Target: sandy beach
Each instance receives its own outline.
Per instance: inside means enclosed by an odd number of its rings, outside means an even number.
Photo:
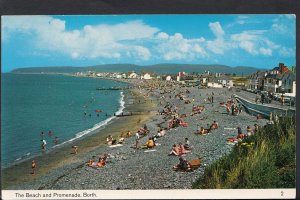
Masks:
[[[125,112],[137,113],[132,116],[120,117],[114,120],[103,129],[98,132],[36,159],[37,166],[36,175],[31,175],[31,159],[2,171],[3,178],[2,189],[109,189],[192,189],[192,183],[203,174],[205,168],[223,155],[229,153],[234,145],[226,143],[226,138],[236,137],[238,131],[233,128],[240,126],[245,133],[247,127],[257,123],[263,126],[268,120],[262,119],[256,122],[256,117],[243,112],[236,116],[228,115],[224,106],[220,106],[220,102],[226,102],[235,93],[226,88],[218,89],[200,89],[196,87],[183,87],[173,83],[135,80],[131,82],[136,88],[125,92]],[[172,115],[161,115],[157,112],[163,109],[168,105],[172,105],[178,115],[186,114],[188,116],[180,118],[189,126],[168,129],[166,135],[157,139],[158,144],[153,151],[145,152],[146,149],[134,149],[135,139],[134,135],[139,128],[146,124],[152,136],[156,134],[160,127],[167,128]],[[189,139],[192,149],[191,153],[184,155],[187,160],[195,159],[201,156],[202,164],[199,168],[191,172],[177,172],[172,170],[173,166],[179,163],[178,156],[168,156],[173,144],[184,143],[185,138]],[[120,134],[130,130],[134,136],[125,139],[123,145],[112,148],[105,143],[105,139],[109,134],[117,139]],[[98,159],[103,152],[108,154],[107,162],[105,167],[95,169],[84,165],[89,159]],[[208,135],[193,134],[200,126],[207,127],[215,120],[219,123],[219,128],[211,131]],[[206,109],[199,114],[191,115],[193,105],[200,105]],[[73,144],[78,146],[78,154],[71,154]],[[147,143],[148,136],[140,138],[140,145]],[[208,102],[206,98],[214,95],[214,103]],[[185,97],[180,100],[178,94]],[[187,99],[191,103],[185,103]]]

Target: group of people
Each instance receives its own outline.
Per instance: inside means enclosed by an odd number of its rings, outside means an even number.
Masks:
[[[105,153],[99,157],[98,161],[94,161],[93,159],[89,160],[86,164],[88,166],[94,168],[104,167],[106,164],[108,156],[109,155]]]
[[[241,127],[237,127],[237,131],[238,133],[236,138],[238,139],[242,139],[241,140],[252,135],[253,135],[257,134],[259,129],[259,125],[258,124],[254,124],[254,128],[253,129],[249,126],[247,126],[245,135],[242,131]]]
[[[185,142],[184,146],[180,141],[179,145],[175,144],[173,144],[171,151],[168,155],[173,155],[178,156],[191,152],[191,148],[190,143],[188,139],[189,138],[185,138]]]
[[[218,122],[214,121],[213,122],[209,127],[210,128],[205,128],[202,126],[201,125],[200,129],[195,132],[195,134],[205,135],[206,134],[210,133],[211,130],[214,130],[219,128],[219,126]]]
[[[47,143],[45,137],[44,131],[41,131],[40,135],[41,139],[41,148],[43,152],[45,152],[47,148],[46,149]],[[55,136],[53,140],[53,142],[56,146],[59,142],[59,140],[57,136]],[[53,132],[50,130],[48,131],[48,135],[51,139],[53,135]]]

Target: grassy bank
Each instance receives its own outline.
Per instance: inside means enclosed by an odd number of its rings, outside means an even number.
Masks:
[[[280,118],[279,122],[272,125],[268,125],[260,129],[257,135],[248,138],[236,145],[234,147],[231,153],[223,157],[210,166],[205,170],[204,175],[193,184],[193,188],[212,189],[226,189],[249,188],[295,188],[295,182],[296,156],[295,152],[296,142],[295,117],[286,117]],[[250,145],[251,141],[255,143]]]

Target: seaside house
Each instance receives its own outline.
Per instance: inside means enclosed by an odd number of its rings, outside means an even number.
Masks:
[[[215,77],[209,77],[207,84],[208,87],[217,88],[223,88],[223,85],[220,83],[219,82],[217,78]]]
[[[281,82],[282,82],[280,90],[284,92],[290,94],[290,96],[295,96],[296,94],[296,79],[294,73],[292,71],[288,71],[283,74],[282,73]]]
[[[231,79],[227,76],[226,75],[222,75],[219,73],[216,79],[217,79],[218,84],[219,83],[224,87],[233,87],[233,80],[229,80]]]
[[[198,78],[200,82],[200,83],[202,86],[206,86],[208,81],[209,75],[207,74],[201,74],[201,76],[200,74]]]
[[[186,73],[184,72],[179,72],[176,79],[179,83],[181,81],[182,77],[186,76]]]
[[[171,81],[172,79],[172,78],[169,74],[166,78],[166,81]]]
[[[124,73],[121,75],[123,79],[126,79],[127,77],[125,73]]]
[[[141,79],[149,80],[152,79],[151,75],[149,73],[145,73],[142,77],[141,75]]]
[[[272,69],[265,77],[264,86],[263,85],[264,90],[269,92],[276,93],[288,91],[292,91],[293,78],[292,74],[294,73],[290,73],[290,71],[283,63],[279,63],[279,66]],[[284,78],[285,83],[283,87],[282,85],[282,82]],[[287,80],[287,84],[286,82]],[[286,88],[287,86],[287,90]]]
[[[138,75],[134,72],[133,72],[129,74],[128,78],[131,79],[136,79]]]

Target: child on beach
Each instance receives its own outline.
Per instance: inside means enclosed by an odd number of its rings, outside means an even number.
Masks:
[[[32,164],[31,165],[32,169],[32,173],[30,174],[35,175],[36,164],[34,159],[33,161],[32,159]]]

